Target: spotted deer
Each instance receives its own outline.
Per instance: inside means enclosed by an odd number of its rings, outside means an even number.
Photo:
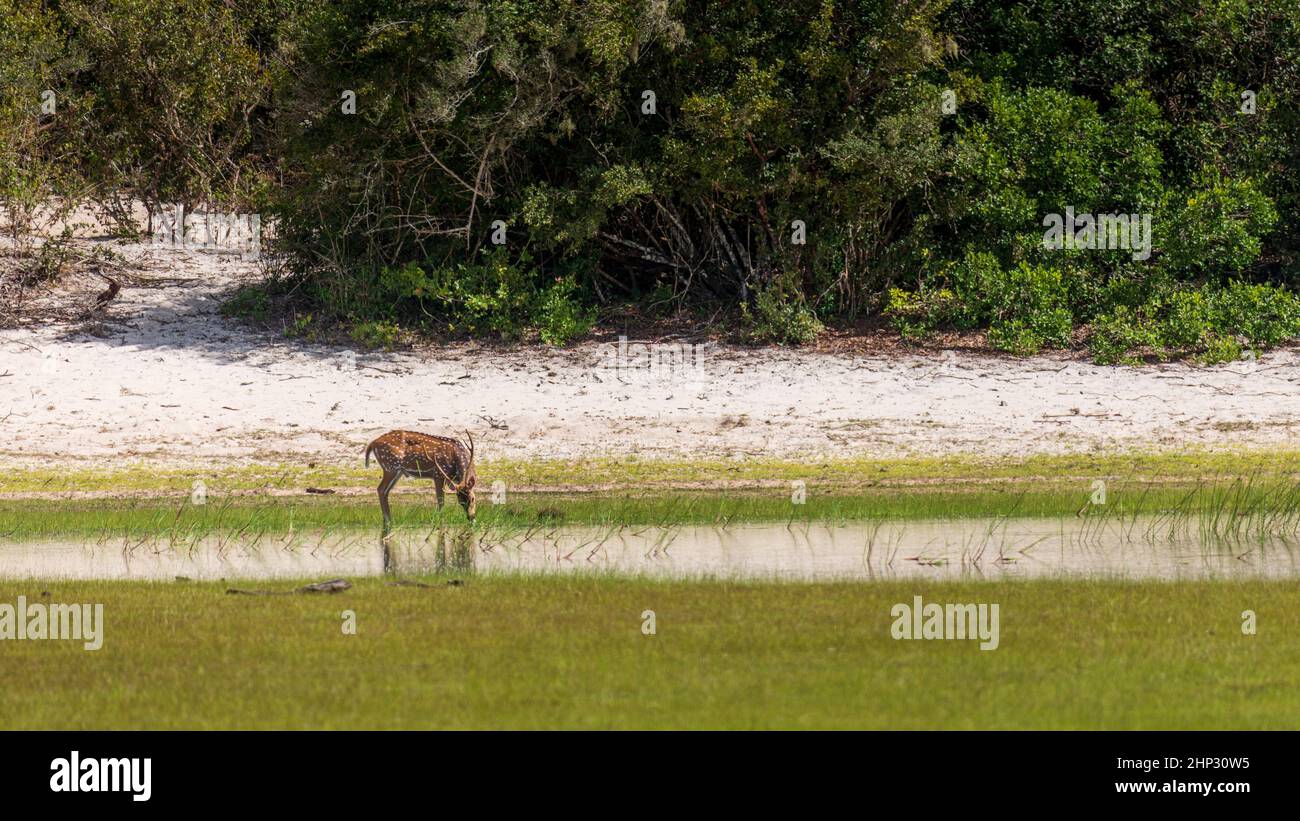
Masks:
[[[370,442],[365,451],[365,461],[367,468],[372,452],[384,472],[377,489],[383,517],[384,530],[389,529],[391,522],[388,496],[398,480],[404,476],[434,479],[438,508],[444,505],[444,484],[450,485],[469,520],[473,521],[476,516],[474,446],[473,435],[466,431],[468,443],[451,438],[395,429]]]

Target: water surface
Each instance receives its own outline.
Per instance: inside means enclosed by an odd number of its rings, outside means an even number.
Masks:
[[[1300,577],[1295,541],[1275,536],[1225,539],[1205,536],[1194,526],[1149,518],[1099,524],[1088,520],[1018,519],[852,523],[838,525],[780,524],[615,528],[544,526],[525,531],[485,528],[395,532],[385,545],[376,533],[342,531],[273,536],[241,541],[215,535],[191,541],[135,538],[129,541],[0,541],[0,577],[62,579],[234,579],[382,575],[386,550],[394,572],[607,572],[674,578],[709,577],[804,580],[919,578],[1027,578],[1078,577],[1144,579]]]

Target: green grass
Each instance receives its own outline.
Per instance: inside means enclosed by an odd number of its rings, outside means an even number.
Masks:
[[[1300,610],[1292,606],[1294,581],[1128,582],[1113,581],[773,583],[625,578],[466,574],[464,586],[388,587],[382,578],[353,579],[357,588],[336,596],[229,597],[218,583],[0,581],[0,604],[17,599],[103,602],[108,623],[104,649],[91,653],[70,642],[0,641],[0,671],[17,671],[0,690],[0,726],[8,728],[786,727],[793,728],[1255,728],[1300,726]],[[1300,490],[1289,454],[1211,454],[1179,457],[1037,458],[1018,462],[760,463],[581,463],[564,474],[558,466],[483,464],[479,527],[528,527],[538,522],[607,525],[862,520],[1017,516],[1088,517],[1099,529],[1139,521],[1176,522],[1205,539],[1294,534],[1300,523]],[[251,540],[262,534],[378,528],[373,475],[339,468],[262,466],[215,471],[11,472],[0,479],[0,541],[62,537],[116,545],[122,537],[191,540],[218,533]],[[928,601],[999,603],[1002,646],[982,653],[973,641],[898,642],[889,638],[890,607],[920,594]],[[429,483],[409,482],[394,500],[398,528],[465,522],[457,506],[436,512]],[[507,504],[487,504],[492,479],[509,475]],[[1259,636],[1241,635],[1239,614],[1248,608],[1259,613]],[[305,496],[308,486],[363,490],[359,495]],[[343,636],[341,611],[355,610],[360,634]],[[791,504],[789,481],[807,482],[807,504]],[[641,635],[641,612],[657,612],[658,635]],[[1105,506],[1087,504],[1098,478],[1108,481]],[[191,481],[207,484],[208,504],[189,503]],[[292,583],[249,582],[239,587],[293,587]],[[549,487],[557,492],[518,492],[520,487]],[[103,494],[58,498],[72,490]]]
[[[502,480],[512,492],[532,489],[630,491],[638,489],[699,489],[762,485],[786,490],[795,479],[826,492],[922,483],[1074,484],[1091,479],[1146,479],[1180,482],[1254,474],[1293,475],[1300,472],[1300,451],[1235,449],[1231,451],[1042,455],[1017,459],[959,455],[940,458],[844,458],[805,460],[750,458],[731,460],[650,460],[633,457],[567,460],[481,460],[479,477],[486,487],[496,480]],[[144,462],[109,468],[72,463],[40,468],[8,466],[0,474],[0,495],[43,493],[103,493],[111,495],[188,496],[193,482],[202,479],[210,489],[224,493],[258,493],[270,490],[302,491],[305,487],[374,489],[380,475],[376,467],[363,468],[360,453],[347,465],[292,462],[236,466],[199,463],[183,469]]]
[[[1105,505],[1091,505],[1092,481],[938,484],[827,490],[809,484],[804,504],[793,504],[788,488],[717,491],[596,491],[584,493],[509,493],[504,504],[494,505],[487,487],[480,492],[479,525],[525,528],[538,523],[602,526],[700,524],[726,525],[750,522],[797,522],[838,523],[857,521],[1000,517],[1125,517],[1161,514],[1216,519],[1216,529],[1267,524],[1271,531],[1300,528],[1300,484],[1277,475],[1253,475],[1209,481],[1126,479],[1107,481]],[[373,494],[334,496],[247,494],[222,496],[221,487],[211,487],[205,505],[192,504],[188,497],[16,498],[0,500],[0,539],[81,538],[104,540],[149,537],[191,539],[212,533],[256,535],[289,531],[366,529],[379,525],[378,505]],[[453,496],[441,512],[433,506],[431,484],[408,480],[406,493],[394,495],[394,524],[411,529],[466,521]]]
[[[332,596],[229,597],[218,584],[118,582],[0,582],[0,604],[17,599],[104,603],[106,625],[104,649],[88,653],[76,642],[0,641],[0,669],[9,672],[0,691],[0,727],[35,728],[1300,728],[1300,615],[1291,581],[1132,583],[1090,581],[800,584],[655,581],[598,577],[470,576],[462,587],[388,587],[379,579],[360,580],[352,591]],[[890,639],[891,607],[918,594],[933,602],[999,603],[1001,647],[986,652],[970,641],[897,641]],[[1241,611],[1258,613],[1259,634],[1241,634]],[[641,613],[656,611],[657,636],[641,635]],[[356,612],[358,635],[343,636],[341,612]]]

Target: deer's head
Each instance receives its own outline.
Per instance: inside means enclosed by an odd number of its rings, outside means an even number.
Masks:
[[[475,458],[474,442],[471,432],[466,431],[467,440],[458,443],[468,454],[461,466],[459,481],[454,480],[438,464],[438,469],[455,491],[458,501],[466,513],[468,520],[473,521],[476,515],[476,501],[474,488],[476,483]]]

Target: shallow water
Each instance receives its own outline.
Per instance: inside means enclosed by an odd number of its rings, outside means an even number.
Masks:
[[[1020,578],[1075,577],[1149,579],[1300,577],[1300,554],[1294,541],[1274,537],[1233,540],[1201,537],[1192,525],[1172,533],[1157,519],[1098,524],[1085,520],[1003,519],[996,520],[910,521],[835,525],[773,524],[625,528],[551,527],[507,532],[489,528],[394,532],[387,546],[394,573],[409,574],[439,570],[456,573],[513,571],[604,572],[684,578],[703,576],[803,580],[917,578]],[[192,542],[145,541],[88,543],[63,541],[0,542],[0,578],[87,579],[231,579],[381,575],[385,568],[385,548],[378,535],[348,531],[262,538],[250,543],[212,537]]]

